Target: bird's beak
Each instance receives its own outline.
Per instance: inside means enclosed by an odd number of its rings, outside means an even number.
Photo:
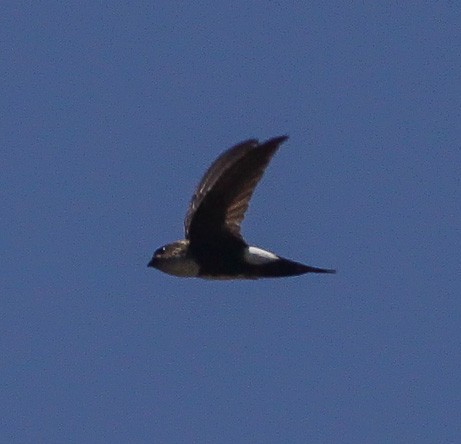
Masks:
[[[157,262],[155,257],[152,257],[152,258],[149,262],[147,266],[148,267],[154,267],[155,269],[156,263]]]

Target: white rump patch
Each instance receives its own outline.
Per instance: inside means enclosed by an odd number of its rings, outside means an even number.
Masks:
[[[252,246],[251,246],[246,249],[244,254],[244,258],[246,262],[254,265],[260,265],[275,261],[279,259],[277,255],[268,251]]]

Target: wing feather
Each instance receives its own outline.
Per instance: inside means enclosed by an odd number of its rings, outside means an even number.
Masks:
[[[243,241],[240,231],[240,226],[254,191],[272,157],[279,147],[288,137],[283,136],[271,139],[261,144],[256,139],[250,139],[235,146],[226,151],[214,161],[201,180],[191,201],[185,220],[185,236],[193,242],[220,236],[224,231]]]

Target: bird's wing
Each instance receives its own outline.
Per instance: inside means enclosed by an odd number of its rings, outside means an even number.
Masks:
[[[191,201],[185,220],[185,230],[186,238],[198,241],[226,232],[237,238],[242,240],[240,233],[240,226],[255,188],[272,157],[281,144],[286,140],[288,136],[281,136],[269,140],[261,144],[256,139],[250,139],[235,146],[226,151],[214,161],[201,180]]]

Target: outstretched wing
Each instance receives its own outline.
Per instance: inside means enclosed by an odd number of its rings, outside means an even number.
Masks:
[[[261,144],[256,139],[250,139],[231,148],[218,157],[207,171],[198,186],[190,204],[185,220],[185,234],[187,239],[198,241],[220,235],[226,232],[241,240],[240,226],[255,188],[272,157],[282,143],[286,140],[288,136],[281,136],[269,140]]]

